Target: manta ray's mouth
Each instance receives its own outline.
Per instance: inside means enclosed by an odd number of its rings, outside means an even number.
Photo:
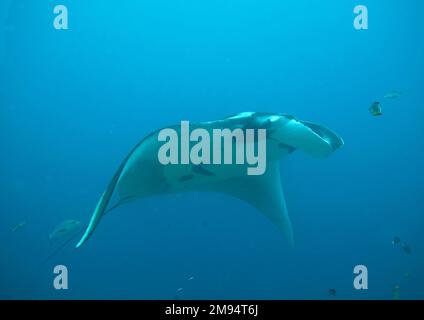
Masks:
[[[340,148],[344,145],[344,142],[342,138],[333,131],[324,126],[315,124],[313,123],[302,121],[302,125],[303,124],[308,127],[312,130],[330,145],[333,151],[335,151]]]

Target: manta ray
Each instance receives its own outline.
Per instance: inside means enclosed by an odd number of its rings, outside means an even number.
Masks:
[[[334,132],[326,127],[318,124],[299,120],[291,115],[259,112],[244,112],[216,121],[201,122],[191,125],[192,128],[202,128],[209,131],[227,128],[231,130],[240,129],[266,129],[266,172],[261,175],[246,175],[246,164],[200,164],[196,165],[190,164],[162,165],[158,160],[158,151],[163,144],[158,139],[160,129],[148,135],[133,148],[121,163],[99,200],[89,223],[82,237],[78,243],[77,248],[86,242],[93,233],[104,215],[108,212],[125,203],[147,197],[168,194],[194,191],[219,192],[235,197],[251,205],[268,218],[285,236],[293,245],[293,233],[281,183],[279,161],[296,150],[300,150],[314,157],[319,158],[327,157],[344,144],[343,140]],[[119,199],[116,205],[108,207],[114,193],[118,194]],[[171,126],[174,130],[179,131],[179,126]]]

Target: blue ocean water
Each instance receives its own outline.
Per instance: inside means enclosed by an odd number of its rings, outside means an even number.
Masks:
[[[163,0],[137,1],[5,0],[0,3],[0,251],[0,299],[292,299],[392,299],[395,285],[402,299],[424,299],[424,225],[422,191],[424,176],[422,88],[424,77],[424,2],[416,0],[319,1],[303,0]],[[241,111],[261,111],[293,114],[296,118],[321,123],[336,131],[345,140],[345,146],[326,159],[317,160],[299,151],[281,161],[281,178],[297,244],[292,249],[278,230],[255,209],[238,200],[222,194],[192,193],[140,200],[117,209],[104,218],[92,238],[81,249],[74,249],[77,239],[46,261],[61,243],[50,243],[49,235],[57,224],[70,218],[87,223],[100,196],[123,158],[139,140],[154,130],[186,119],[192,122],[219,119]],[[60,3],[69,9],[69,30],[53,29],[53,8]],[[60,264],[69,268],[69,290],[53,289],[53,267]],[[355,30],[353,8],[360,3],[369,8],[369,30]],[[357,264],[368,267],[368,290],[355,290],[353,269]],[[383,117],[372,117],[367,108],[375,101],[382,101]],[[396,235],[412,248],[410,255],[391,241]],[[391,89],[403,92],[397,100],[382,99]],[[9,229],[24,220],[26,224],[14,233]],[[328,294],[330,289],[336,289],[336,296]]]

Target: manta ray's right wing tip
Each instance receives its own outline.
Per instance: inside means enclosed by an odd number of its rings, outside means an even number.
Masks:
[[[80,246],[81,248],[81,245],[86,241],[82,238],[75,247],[77,250]]]
[[[75,247],[77,249],[81,247],[87,240],[91,234],[91,233],[88,228],[87,229],[84,233],[84,234]]]
[[[92,227],[92,223],[90,222],[89,226],[88,226],[79,242],[77,244],[75,248],[77,249],[81,247],[88,239],[91,235],[94,230],[94,227]],[[94,216],[93,217],[94,219]]]
[[[88,239],[92,234],[100,221],[104,213],[110,198],[112,192],[109,189],[108,191],[103,193],[99,201],[91,218],[90,222],[87,227],[84,234],[78,243],[77,242],[76,248],[78,248],[82,246]]]
[[[133,149],[126,157],[118,169],[115,173],[107,188],[103,193],[96,207],[86,230],[84,234],[76,246],[76,249],[80,247],[90,238],[100,221],[104,214],[110,211],[122,203],[120,202],[111,208],[112,209],[107,210],[108,205],[121,174],[125,166],[127,161],[133,153],[139,146],[144,140],[144,139],[136,145]]]

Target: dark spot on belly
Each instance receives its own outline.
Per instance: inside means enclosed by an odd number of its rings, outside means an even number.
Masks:
[[[275,133],[277,131],[274,129],[267,129],[266,134],[269,136]]]
[[[185,175],[179,178],[179,181],[182,182],[188,181],[193,179],[194,177],[194,175],[190,174],[186,175]]]
[[[269,137],[266,138],[269,140],[274,141],[278,143],[281,143],[281,141],[275,138],[269,136]]]
[[[192,167],[193,172],[197,174],[199,174],[205,176],[215,176],[215,174],[201,166],[202,165],[196,165]]]
[[[279,143],[279,148],[283,149],[287,149],[289,153],[293,152],[297,149],[289,145],[283,143]]]

